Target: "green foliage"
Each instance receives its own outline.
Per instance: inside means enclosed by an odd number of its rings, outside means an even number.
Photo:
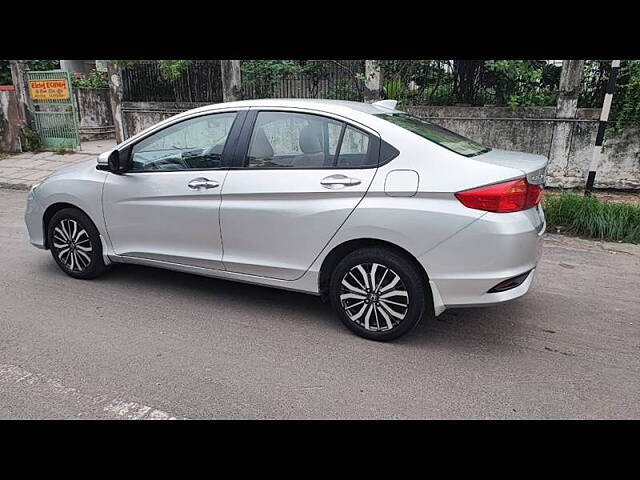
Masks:
[[[241,62],[241,69],[243,85],[243,89],[246,87],[254,90],[256,98],[268,98],[272,96],[273,88],[279,80],[286,76],[294,74],[299,74],[303,72],[303,67],[300,61],[290,60],[247,60]]]
[[[617,134],[627,127],[640,128],[640,60],[623,60],[614,91],[608,126],[605,137],[605,141],[613,134]],[[578,106],[584,108],[601,108],[602,106],[611,69],[611,60],[587,60],[584,69]]]
[[[287,77],[294,76],[304,80],[309,96],[314,97],[318,96],[322,82],[331,78],[334,71],[339,71],[342,75],[329,83],[329,90],[323,90],[323,95],[329,98],[353,100],[361,99],[363,92],[364,75],[355,64],[362,61],[334,60],[242,60],[241,65],[243,91],[250,92],[255,98],[269,98],[276,95],[278,83]]]
[[[618,132],[627,127],[640,128],[640,60],[622,61],[619,77],[613,97],[611,116],[611,126],[614,131]]]
[[[162,78],[169,80],[176,80],[187,67],[191,61],[189,60],[162,60],[158,61],[159,65],[159,71]]]
[[[47,59],[49,60],[33,60],[29,62],[29,69],[36,71],[43,71],[60,69],[60,64],[59,60],[53,60]]]
[[[565,191],[558,195],[545,195],[544,200],[545,215],[549,229],[553,231],[556,226],[565,228],[567,232],[581,236],[606,240],[640,243],[640,206],[621,202],[612,202],[600,200],[592,195],[586,197],[569,191]]]
[[[550,64],[543,60],[502,60],[476,61],[456,60],[452,61],[434,60],[386,60],[381,62],[385,80],[385,97],[397,99],[401,104],[453,105],[461,103],[475,105],[498,105],[514,107],[555,105],[557,100],[560,71],[561,67]]]
[[[384,97],[388,99],[392,99],[397,100],[401,104],[406,104],[408,99],[411,95],[411,92],[404,82],[399,79],[395,79],[387,82],[385,82],[383,90]]]
[[[561,67],[550,64],[543,60],[490,60],[485,62],[485,68],[483,74],[483,83],[492,89],[495,104],[512,107],[541,106],[555,106],[557,101],[559,82]]]
[[[33,60],[29,62],[29,69],[36,71],[54,70],[60,68],[59,60]],[[0,60],[0,85],[10,85],[13,83],[11,73],[10,64],[10,60]]]
[[[607,82],[610,70],[611,61],[597,60],[586,60],[583,72],[578,103],[578,108],[601,108],[603,101]]]
[[[75,152],[71,149],[67,149],[64,145],[59,145],[54,151],[54,153],[58,155],[62,155],[74,153]]]
[[[192,61],[190,60],[115,60],[110,62],[114,63],[123,68],[130,67],[142,64],[158,64],[160,76],[164,79],[172,81],[177,79]]]
[[[72,74],[72,83],[73,87],[78,88],[103,88],[108,87],[108,76],[106,72],[100,72],[94,69],[90,74],[86,76],[81,74]]]
[[[19,136],[23,152],[24,151],[39,151],[42,145],[42,141],[40,135],[35,131],[29,128],[22,127],[20,130]]]
[[[10,60],[0,60],[0,85],[12,85],[12,79],[10,67]]]
[[[398,100],[401,105],[423,104],[440,105],[447,105],[454,104],[455,100],[452,91],[452,85],[451,62],[440,60],[384,60],[380,62],[383,72],[383,77],[387,80],[384,85],[383,94],[385,98]]]
[[[462,103],[516,107],[556,106],[561,68],[544,60],[490,60],[475,62],[467,68],[471,61],[457,60],[381,60],[385,82],[383,96],[398,100],[401,105],[452,105]],[[242,60],[241,67],[244,91],[251,91],[256,98],[267,98],[276,95],[276,87],[283,78],[295,75],[306,80],[311,96],[316,95],[322,82],[330,77],[332,68],[339,67],[344,77],[330,82],[331,90],[322,95],[338,99],[360,99],[363,92],[364,74],[353,63],[362,61],[312,60]],[[640,127],[640,60],[623,61],[614,97],[610,118],[610,131],[618,131],[628,126]],[[610,61],[586,61],[579,103],[580,107],[601,108],[610,68]],[[188,60],[116,60],[117,65],[124,67],[145,63],[157,63],[161,77],[168,80],[176,80],[192,61]],[[31,63],[40,67],[53,68],[43,63],[58,61],[42,60]],[[0,84],[3,74],[2,63],[7,61],[0,61]]]

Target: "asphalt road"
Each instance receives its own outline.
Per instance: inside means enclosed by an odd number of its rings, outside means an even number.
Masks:
[[[640,418],[640,246],[605,243],[548,235],[532,292],[515,302],[496,307],[448,311],[434,321],[423,322],[407,337],[385,345],[353,336],[317,297],[136,266],[119,266],[93,282],[74,280],[60,272],[49,254],[29,245],[23,219],[26,192],[0,189],[0,418],[507,418]]]

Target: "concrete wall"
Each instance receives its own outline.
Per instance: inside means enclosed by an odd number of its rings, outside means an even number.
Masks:
[[[520,108],[498,107],[468,107],[420,106],[404,108],[409,112],[427,119],[488,146],[496,148],[541,154],[551,158],[547,180],[549,186],[562,187],[573,187],[584,186],[588,171],[598,126],[599,109],[577,109],[576,118],[556,119],[556,107],[526,107]],[[640,131],[629,129],[621,135],[609,138],[605,144],[604,159],[598,170],[595,186],[601,188],[640,189]],[[183,111],[205,105],[200,103],[146,102],[122,102],[123,134],[127,138],[164,119]],[[568,148],[562,156],[551,156],[554,127],[559,121],[570,125]]]
[[[113,118],[110,103],[109,92],[109,88],[76,88],[74,91],[78,111],[80,135],[81,140],[97,140],[107,138],[113,138],[115,134]]]
[[[0,86],[0,151],[17,152],[21,151],[19,136],[19,116],[16,95],[13,86]]]
[[[556,107],[524,107],[520,108],[498,107],[466,107],[420,106],[406,108],[405,110],[470,138],[490,147],[545,155],[551,159],[547,174],[547,185],[558,187],[571,187],[584,186],[588,172],[596,138],[600,109],[577,109],[576,118],[556,119]],[[612,136],[606,139],[603,162],[597,168],[596,188],[640,189],[640,130],[628,129],[622,135]],[[569,124],[568,134],[569,138],[568,147],[562,155],[552,155],[552,146],[554,127],[559,122]]]
[[[201,106],[208,105],[208,103],[166,102],[122,102],[121,109],[124,137],[126,139],[159,122],[178,113]]]

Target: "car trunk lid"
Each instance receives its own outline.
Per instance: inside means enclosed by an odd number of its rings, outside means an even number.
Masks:
[[[526,176],[528,183],[539,185],[544,185],[546,173],[546,169],[549,161],[547,157],[541,155],[519,152],[496,149],[492,149],[489,151],[470,158],[475,160],[496,165],[517,169],[522,171]]]

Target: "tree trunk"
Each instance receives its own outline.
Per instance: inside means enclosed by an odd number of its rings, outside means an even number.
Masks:
[[[482,70],[484,65],[484,60],[454,60],[453,65],[454,89],[454,93],[458,103],[474,105],[478,88],[480,84]]]

